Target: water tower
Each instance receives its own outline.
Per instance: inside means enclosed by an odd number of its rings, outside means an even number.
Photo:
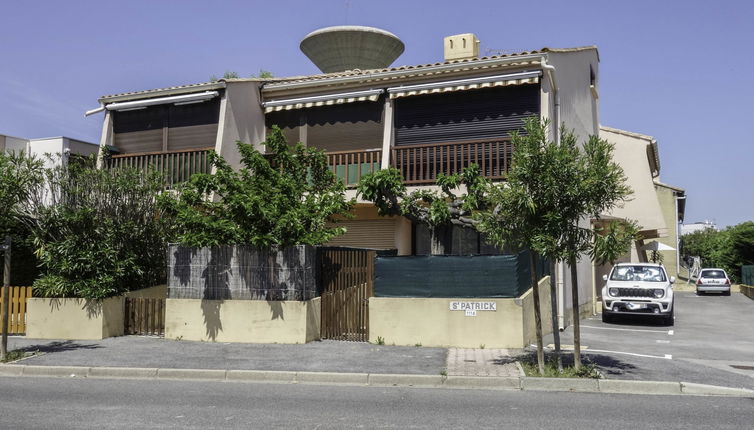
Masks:
[[[373,27],[359,26],[334,26],[316,30],[307,35],[300,43],[300,50],[324,73],[342,72],[347,70],[360,69],[375,69],[386,68],[402,54],[405,47],[403,42],[395,35],[387,31]]]

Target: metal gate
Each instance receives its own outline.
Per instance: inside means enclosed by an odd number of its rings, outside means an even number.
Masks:
[[[368,306],[369,298],[373,296],[374,262],[376,251],[363,249],[323,247],[318,250],[319,279],[322,290],[321,301],[321,338],[363,342],[368,340]]]
[[[135,298],[125,297],[125,316],[124,320],[125,326],[125,334],[130,335],[149,335],[164,336],[165,322],[165,306],[166,300],[161,298]]]

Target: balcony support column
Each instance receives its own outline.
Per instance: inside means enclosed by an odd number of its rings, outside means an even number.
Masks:
[[[382,150],[381,169],[386,169],[390,167],[391,159],[391,150],[393,143],[393,125],[394,119],[393,106],[394,108],[393,100],[388,97],[385,97],[383,116],[383,139]]]

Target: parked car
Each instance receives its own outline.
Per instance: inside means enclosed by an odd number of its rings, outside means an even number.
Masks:
[[[696,283],[696,294],[699,295],[703,293],[718,292],[724,295],[730,295],[731,289],[731,282],[725,270],[717,268],[702,268]]]
[[[664,267],[660,264],[650,263],[621,263],[614,266],[609,275],[604,275],[603,279],[606,283],[602,290],[602,321],[611,322],[616,315],[642,315],[655,318],[661,318],[666,325],[674,325],[674,300],[673,289],[674,277],[668,277]]]

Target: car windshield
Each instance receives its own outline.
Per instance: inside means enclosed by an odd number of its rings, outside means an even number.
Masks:
[[[646,266],[616,266],[610,275],[610,280],[617,281],[632,281],[655,282],[665,282],[666,278],[664,270],[660,267]]]
[[[721,279],[725,279],[726,277],[725,273],[721,270],[705,270],[701,272],[701,277],[706,278]]]

